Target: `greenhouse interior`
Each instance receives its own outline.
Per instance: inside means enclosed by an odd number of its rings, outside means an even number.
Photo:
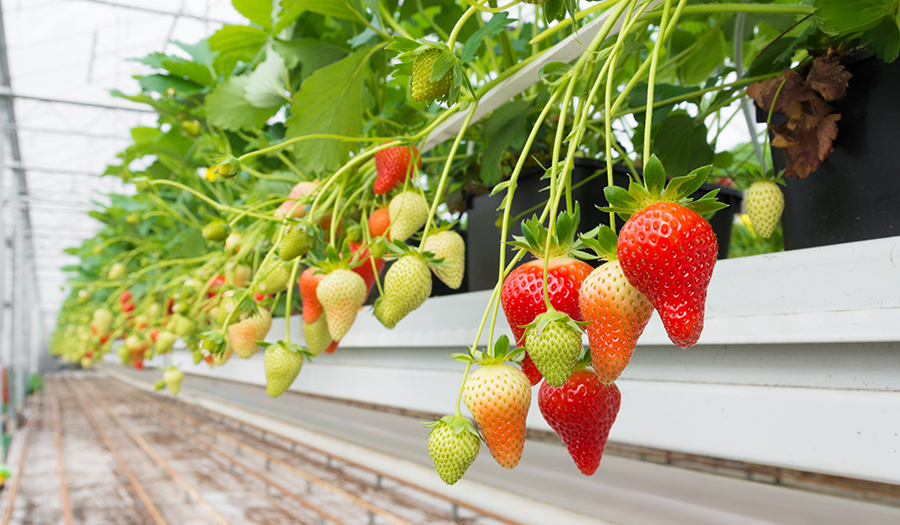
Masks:
[[[621,525],[674,524],[900,524],[900,0],[0,0],[0,378],[2,382],[1,524]]]

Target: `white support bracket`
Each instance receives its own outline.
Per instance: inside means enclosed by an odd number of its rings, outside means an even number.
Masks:
[[[540,71],[546,65],[552,62],[561,62],[568,63],[578,58],[598,32],[612,12],[608,11],[601,14],[581,28],[577,33],[569,36],[548,50],[485,94],[479,101],[472,120],[473,123],[478,121],[515,96],[529,88],[540,80]],[[436,127],[424,144],[422,151],[427,151],[453,137],[459,132],[467,116],[465,112],[458,112]],[[616,35],[620,30],[623,22],[620,18],[612,26],[609,36]],[[662,0],[652,0],[648,11],[656,7]]]

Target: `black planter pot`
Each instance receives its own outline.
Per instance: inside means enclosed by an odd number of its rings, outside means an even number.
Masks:
[[[782,223],[785,250],[790,250],[895,236],[900,235],[900,148],[897,141],[900,136],[900,61],[889,65],[870,55],[860,58],[848,57],[844,64],[851,75],[846,97],[831,104],[841,116],[838,135],[834,143],[834,150],[818,169],[804,179],[786,178],[785,205]],[[773,163],[776,170],[784,169],[787,161],[781,148],[772,148]],[[767,114],[757,111],[757,120],[765,122]]]
[[[502,202],[503,194],[492,195],[480,195],[470,199],[468,213],[467,263],[468,292],[491,289],[495,286],[499,269],[500,241],[501,230],[497,225],[497,209]],[[540,212],[548,194],[546,179],[541,179],[542,170],[538,168],[522,172],[519,179],[510,215],[511,219],[535,207],[513,225],[512,219],[510,235],[521,235],[520,221]],[[602,175],[572,189],[572,200],[580,204],[581,218],[579,231],[585,233],[600,224],[609,224],[609,214],[598,210],[597,206],[608,205],[603,192],[606,185],[606,177]],[[727,258],[733,219],[733,214],[741,210],[742,192],[729,188],[720,188],[719,200],[731,206],[715,214],[710,221],[718,241],[720,259]],[[594,159],[576,158],[571,180],[575,186],[605,168],[605,163]],[[614,170],[614,185],[627,188],[631,179],[626,168],[617,166]],[[719,186],[705,184],[692,197],[697,198]],[[510,261],[516,250],[507,247],[506,262]],[[617,221],[617,228],[622,226],[621,221]]]

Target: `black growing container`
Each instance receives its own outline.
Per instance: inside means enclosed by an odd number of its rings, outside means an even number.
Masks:
[[[497,226],[497,210],[505,193],[495,195],[480,195],[470,199],[468,213],[467,263],[468,291],[492,289],[498,280],[501,230]],[[511,235],[521,235],[521,221],[541,211],[548,194],[548,181],[541,178],[542,169],[537,168],[525,171],[520,175],[510,215],[511,219],[526,211],[536,207],[536,211],[530,212],[515,223],[510,221]],[[609,225],[609,214],[598,210],[596,206],[607,206],[603,191],[607,183],[605,174],[600,176],[572,189],[572,200],[579,203],[581,213],[580,232],[588,232],[600,223]],[[697,198],[714,189],[720,188],[719,199],[730,207],[715,214],[710,221],[717,238],[719,259],[727,258],[733,219],[733,214],[740,211],[742,198],[741,191],[705,183],[692,197]],[[571,182],[576,185],[605,168],[605,163],[595,159],[575,158]],[[625,167],[615,166],[614,171],[614,185],[627,188],[631,179]],[[507,247],[506,262],[510,261],[516,252],[513,248]],[[622,222],[617,220],[617,226],[621,228]]]
[[[838,135],[833,145],[835,149],[818,168],[805,179],[786,178],[784,213],[782,219],[784,248],[788,250],[866,240],[900,235],[900,141],[900,61],[888,65],[870,54],[860,57],[848,56],[844,64],[852,76],[844,99],[830,103],[841,116]],[[787,165],[782,148],[771,148],[775,170],[783,170]],[[756,119],[764,123],[768,115],[758,110]]]

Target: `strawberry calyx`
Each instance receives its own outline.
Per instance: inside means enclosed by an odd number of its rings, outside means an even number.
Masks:
[[[273,350],[277,348],[290,352],[299,354],[308,361],[312,362],[312,355],[305,349],[296,344],[280,340],[275,343],[270,343],[263,341],[256,342],[257,345],[262,347],[267,351]]]
[[[429,428],[431,433],[436,429],[445,426],[449,426],[454,435],[460,435],[465,433],[469,433],[475,436],[482,442],[483,439],[476,429],[473,422],[459,415],[446,415],[432,422],[422,422],[425,428]]]
[[[502,335],[495,341],[494,345],[485,351],[478,350],[473,347],[468,347],[468,353],[457,353],[451,354],[451,358],[467,363],[478,364],[482,366],[500,364],[506,361],[516,361],[524,352],[525,348],[516,348],[510,349],[510,343],[507,335]]]
[[[349,270],[362,264],[367,260],[364,258],[358,257],[357,252],[351,249],[349,241],[345,239],[340,252],[332,245],[328,245],[324,252],[324,257],[310,254],[310,264],[320,269],[315,273],[322,273],[327,274],[339,269],[345,269]]]
[[[694,202],[688,197],[700,188],[707,179],[712,169],[711,165],[698,168],[684,176],[672,178],[667,185],[665,169],[655,154],[644,165],[644,185],[632,181],[627,190],[617,186],[609,186],[604,189],[604,193],[610,206],[598,208],[602,211],[615,213],[625,220],[635,213],[655,203],[662,202],[673,202],[684,206],[698,213],[710,213],[728,206],[717,200],[718,188],[709,192]]]
[[[209,181],[213,182],[220,179],[229,179],[238,175],[242,170],[240,160],[232,156],[228,156],[220,159],[211,167],[207,169],[206,177]]]
[[[395,241],[386,241],[385,245],[387,252],[383,257],[387,259],[398,259],[407,255],[412,255],[424,260],[431,270],[436,267],[447,268],[450,267],[444,263],[444,259],[436,257],[434,253],[427,251],[420,252],[413,248],[407,245],[404,241],[397,240]]]
[[[217,330],[212,330],[199,334],[202,349],[210,353],[211,355],[220,356],[224,353],[227,345],[223,334]]]
[[[580,220],[580,210],[577,202],[572,213],[564,211],[558,215],[552,235],[535,215],[522,223],[522,236],[513,236],[513,241],[508,244],[527,251],[538,259],[568,256],[579,257],[579,252],[576,245],[575,236]],[[548,236],[551,236],[550,240],[549,251],[546,252]]]
[[[618,258],[617,249],[618,236],[614,230],[608,226],[599,224],[596,228],[584,234],[580,235],[576,245],[576,250],[579,258],[609,261],[613,261]],[[597,255],[592,255],[583,251],[583,248],[587,248],[593,251]]]
[[[578,322],[574,320],[566,313],[551,309],[539,315],[530,323],[524,327],[527,333],[532,333],[536,335],[541,334],[548,325],[552,323],[561,323],[566,325],[578,332],[580,334],[584,334],[583,326],[590,323],[584,322]]]
[[[775,172],[774,168],[770,168],[767,172],[763,173],[759,167],[753,166],[747,170],[734,176],[734,179],[738,180],[742,180],[750,183],[755,182],[771,181],[782,186],[786,186],[783,176],[785,170],[782,170]]]

